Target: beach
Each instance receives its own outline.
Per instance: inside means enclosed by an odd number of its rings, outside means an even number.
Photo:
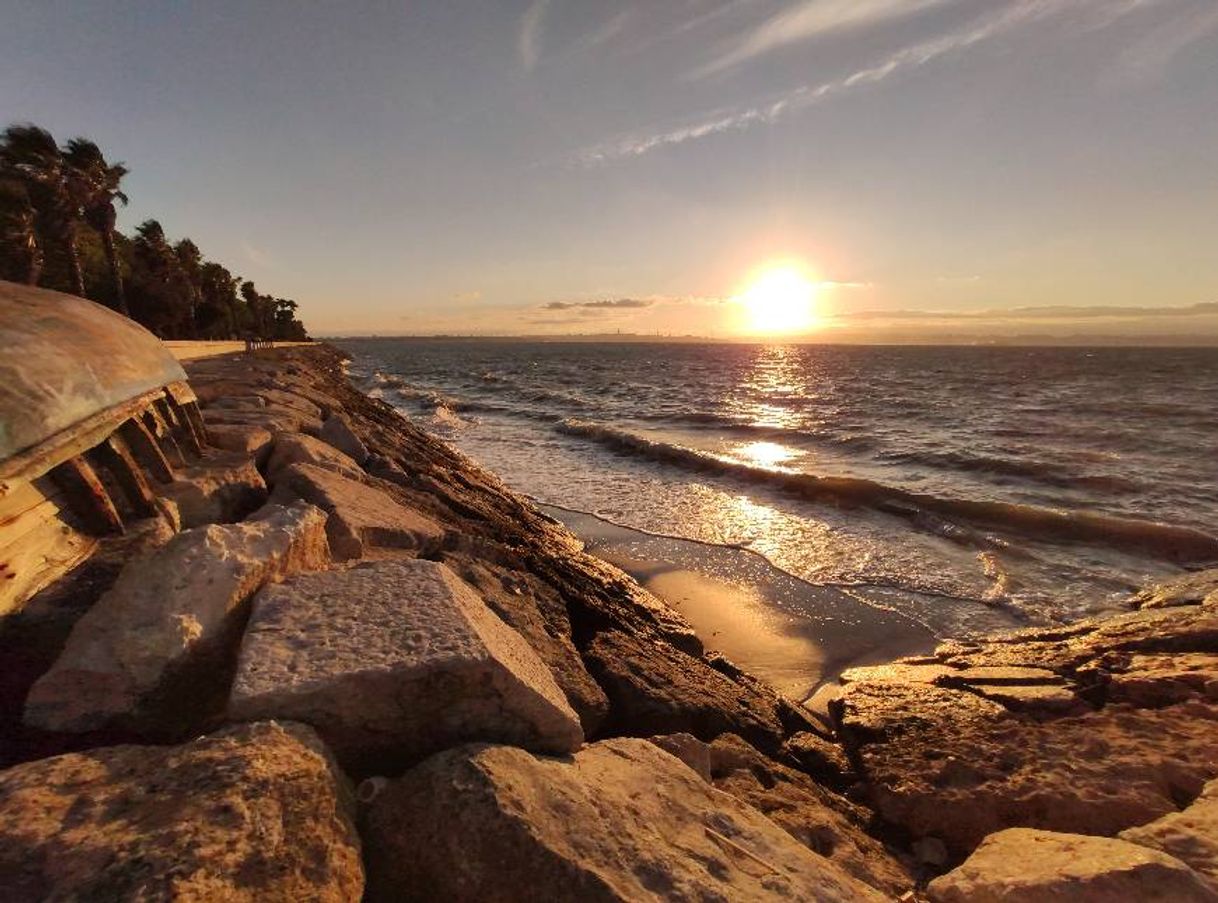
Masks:
[[[174,507],[101,541],[96,555],[7,617],[0,631],[7,672],[0,810],[6,814],[0,874],[21,900],[49,893],[226,888],[236,872],[263,899],[569,898],[573,881],[610,899],[699,898],[709,891],[746,898],[954,900],[1006,886],[1056,893],[1085,854],[1094,878],[1134,893],[1152,879],[1181,899],[1212,899],[1217,871],[1204,851],[1218,754],[1218,571],[1197,571],[1132,596],[1112,615],[943,643],[924,623],[847,587],[816,585],[777,568],[756,550],[643,532],[585,513],[529,502],[488,471],[351,385],[342,353],[323,344],[189,359],[186,369],[207,434],[203,454],[154,491]],[[1036,865],[1016,878],[999,867],[1008,854]],[[269,818],[283,839],[271,850],[260,841]],[[52,859],[42,853],[71,830],[74,841]],[[76,827],[34,813],[73,810]],[[113,864],[95,872],[82,864],[100,855]],[[135,789],[144,780],[158,787],[156,801]]]

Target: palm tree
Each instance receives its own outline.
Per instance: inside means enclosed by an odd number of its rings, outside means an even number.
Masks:
[[[25,187],[44,234],[49,236],[61,247],[67,263],[72,290],[79,296],[84,296],[83,275],[76,243],[76,229],[80,219],[80,205],[74,200],[63,155],[51,134],[46,130],[30,124],[8,126],[0,137],[0,162],[6,170],[19,178]]]
[[[129,315],[115,242],[116,216],[115,200],[126,206],[128,198],[119,188],[122,178],[129,172],[122,163],[109,164],[97,145],[90,140],[78,137],[69,141],[63,153],[64,160],[67,165],[70,194],[80,206],[85,220],[101,237],[113,288],[116,308],[125,315]]]
[[[16,178],[6,177],[0,171],[0,247],[6,255],[13,254],[17,259],[14,266],[14,273],[19,273],[21,280],[30,285],[37,285],[43,264],[43,255],[35,226],[36,215],[25,186]]]

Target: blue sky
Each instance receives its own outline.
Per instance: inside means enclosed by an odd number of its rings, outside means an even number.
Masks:
[[[915,325],[924,330],[1075,328],[1074,319],[1124,330],[1218,330],[1218,278],[1218,5],[1214,0],[747,0],[293,3],[8,3],[0,36],[0,116],[42,123],[62,139],[85,133],[131,169],[126,227],[150,215],[274,294],[297,297],[314,332],[493,332],[633,330],[724,334],[732,330],[730,298],[768,261],[797,260],[818,283],[823,329],[851,335]],[[1073,309],[1139,307],[1127,316]]]

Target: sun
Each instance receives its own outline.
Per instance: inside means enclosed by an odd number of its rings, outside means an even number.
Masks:
[[[746,328],[750,332],[763,335],[796,333],[814,327],[819,321],[816,308],[817,283],[811,280],[799,265],[785,263],[765,266],[739,297],[747,318]]]

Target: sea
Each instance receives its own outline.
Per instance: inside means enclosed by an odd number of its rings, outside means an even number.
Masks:
[[[915,621],[936,639],[974,635],[1008,627],[1062,623],[1124,606],[1137,587],[1218,561],[1218,349],[1037,347],[899,347],[715,343],[639,343],[377,338],[342,341],[357,384],[475,460],[581,534],[628,562],[665,558],[723,580],[752,580],[761,566],[772,584],[825,590],[767,594],[789,617],[817,619],[817,599],[844,598]]]

